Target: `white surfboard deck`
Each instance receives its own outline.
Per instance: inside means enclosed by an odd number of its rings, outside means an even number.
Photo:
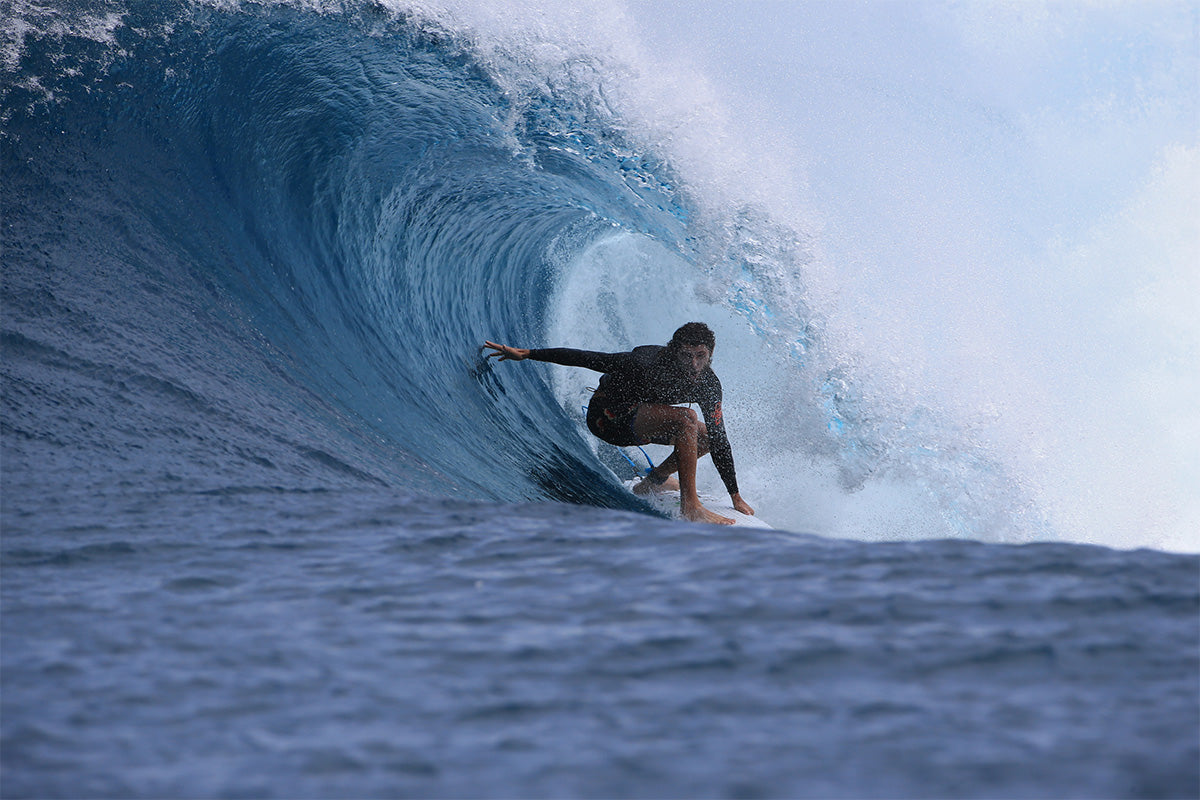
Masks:
[[[720,497],[699,491],[698,495],[703,505],[711,511],[734,520],[734,526],[764,529],[773,529],[771,525],[754,516],[745,515],[735,510],[728,496]],[[635,495],[647,502],[657,510],[675,519],[683,520],[680,507],[680,492],[676,490],[652,491],[647,495]],[[633,487],[640,482],[641,478],[624,481],[625,487],[632,492]]]

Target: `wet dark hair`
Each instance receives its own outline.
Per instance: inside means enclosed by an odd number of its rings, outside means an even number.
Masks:
[[[711,329],[703,322],[689,322],[678,328],[674,333],[668,345],[670,349],[677,350],[683,347],[688,347],[698,345],[705,345],[711,353],[715,350],[715,336]]]

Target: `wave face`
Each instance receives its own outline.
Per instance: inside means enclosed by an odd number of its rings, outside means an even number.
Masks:
[[[533,370],[511,370],[503,385],[472,356],[485,336],[522,342],[539,339],[555,282],[554,256],[618,224],[649,231],[661,224],[638,207],[599,141],[593,156],[563,147],[563,131],[583,109],[546,102],[517,109],[465,48],[422,22],[371,7],[331,15],[280,7],[226,11],[157,4],[108,21],[98,14],[92,36],[26,35],[15,84],[4,99],[6,180],[5,368],[10,387],[6,437],[24,471],[41,476],[49,450],[98,481],[151,479],[170,473],[214,489],[254,485],[313,487],[361,482],[502,500],[545,497],[627,506]]]
[[[827,533],[814,515],[814,497],[830,488],[862,499],[862,529],[828,531],[876,538],[959,537],[1012,541],[1055,537],[1023,488],[970,432],[920,404],[893,408],[829,342],[804,284],[811,238],[748,202],[727,204],[706,179],[689,178],[663,136],[620,94],[625,75],[608,58],[568,49],[540,61],[537,35],[510,47],[483,40],[450,17],[363,4],[335,7],[160,3],[65,13],[24,5],[9,24],[4,98],[4,430],[6,499],[17,510],[65,494],[120,500],[131,488],[179,485],[217,493],[265,487],[290,491],[369,486],[503,502],[543,498],[638,509],[616,481],[621,459],[597,449],[581,424],[579,407],[595,377],[536,365],[487,365],[476,350],[483,340],[614,349],[661,340],[686,319],[705,318],[718,331],[717,370],[725,383],[738,472],[764,514],[781,526]],[[797,466],[814,464],[829,482],[797,485]]]

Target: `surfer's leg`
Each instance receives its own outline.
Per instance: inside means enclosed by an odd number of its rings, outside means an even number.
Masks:
[[[733,520],[714,513],[704,508],[698,497],[696,487],[696,475],[697,461],[700,454],[700,440],[704,425],[692,409],[666,405],[644,404],[638,410],[634,423],[634,432],[645,441],[657,441],[674,445],[675,450],[665,463],[672,463],[671,472],[678,470],[680,487],[681,509],[684,517],[690,520],[722,524],[732,524]],[[705,434],[704,441],[707,453],[707,438]],[[657,475],[665,474],[656,470]]]
[[[669,456],[647,474],[648,483],[666,488],[679,489],[678,484],[671,486],[674,481],[671,477],[679,470],[678,458],[674,451]],[[709,453],[709,446],[706,425],[702,422],[698,422],[697,452],[698,458],[702,458]]]

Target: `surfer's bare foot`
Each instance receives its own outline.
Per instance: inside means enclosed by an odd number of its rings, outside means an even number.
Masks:
[[[698,503],[695,505],[681,506],[681,512],[685,519],[696,522],[702,522],[712,524],[730,525],[734,524],[734,520],[720,515],[707,509],[702,505]]]
[[[635,485],[632,491],[636,494],[641,495],[647,495],[655,491],[680,491],[680,486],[678,480],[672,476],[666,479],[663,483],[659,484],[654,483],[649,477],[642,479],[639,483]]]

